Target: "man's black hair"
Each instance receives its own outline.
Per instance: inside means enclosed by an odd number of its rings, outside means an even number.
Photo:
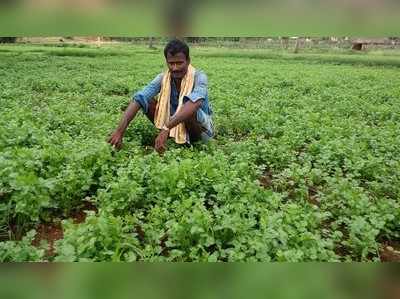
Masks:
[[[170,41],[167,44],[164,49],[164,54],[165,58],[167,58],[167,54],[174,56],[179,53],[183,53],[188,61],[189,57],[189,48],[187,44],[183,41],[178,39],[174,39]]]

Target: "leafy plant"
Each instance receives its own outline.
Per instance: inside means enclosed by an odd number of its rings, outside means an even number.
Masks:
[[[15,45],[0,47],[0,244],[4,260],[42,260],[42,250],[31,245],[32,232],[19,242],[7,240],[14,232],[24,235],[38,224],[64,219],[64,239],[57,241],[55,261],[318,261],[377,260],[382,240],[399,240],[400,148],[399,57],[380,54],[313,53],[291,54],[257,50],[193,49],[193,63],[209,76],[209,93],[217,136],[207,144],[184,147],[168,142],[168,151],[160,158],[152,148],[157,131],[143,114],[136,118],[125,134],[123,150],[113,151],[105,141],[117,123],[122,109],[129,104],[129,96],[147,83],[165,67],[163,55],[142,47],[131,46],[92,48]],[[89,214],[84,222],[82,215],[88,200],[101,212]]]

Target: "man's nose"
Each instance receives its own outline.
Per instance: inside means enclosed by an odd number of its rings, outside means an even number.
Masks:
[[[178,70],[178,66],[176,64],[172,64],[171,68],[172,72],[174,72]]]

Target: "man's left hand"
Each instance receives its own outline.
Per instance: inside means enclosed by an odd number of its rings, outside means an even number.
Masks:
[[[165,152],[166,148],[166,142],[169,136],[169,130],[162,129],[161,131],[155,140],[155,149],[159,154],[163,154]]]

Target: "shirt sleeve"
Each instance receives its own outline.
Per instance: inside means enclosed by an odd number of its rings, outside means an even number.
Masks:
[[[187,96],[185,96],[186,101],[187,99],[193,102],[195,102],[201,99],[206,99],[207,95],[208,81],[208,79],[205,73],[201,72],[199,72],[195,78],[194,87],[191,93]]]
[[[163,75],[163,73],[157,75],[148,85],[141,90],[137,92],[132,96],[132,100],[138,102],[141,107],[146,114],[148,113],[149,101],[150,101],[160,92]]]

